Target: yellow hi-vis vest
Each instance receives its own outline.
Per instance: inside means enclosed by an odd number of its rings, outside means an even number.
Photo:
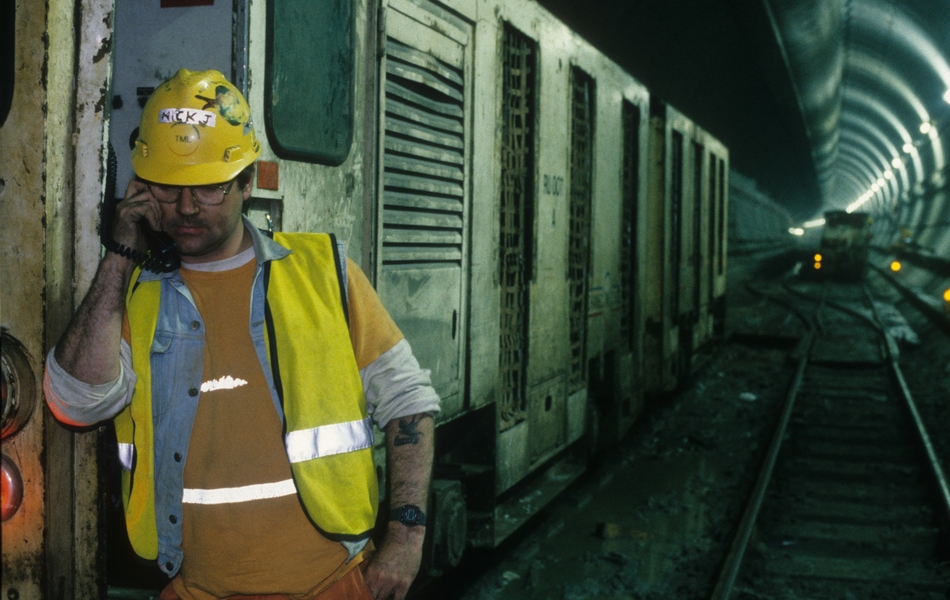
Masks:
[[[322,534],[337,541],[367,538],[375,523],[378,495],[373,456],[373,435],[345,314],[343,286],[333,238],[325,234],[274,234],[274,240],[293,251],[288,256],[264,263],[265,309],[269,366],[284,413],[285,446],[297,490],[308,516]],[[154,432],[152,413],[151,349],[159,315],[162,281],[137,282],[137,270],[127,293],[126,308],[130,321],[133,370],[138,375],[131,403],[114,420],[120,451],[135,452],[121,461],[134,468],[122,471],[122,491],[128,532],[134,551],[144,558],[153,559],[159,555],[155,508]],[[235,317],[236,324],[248,318]]]

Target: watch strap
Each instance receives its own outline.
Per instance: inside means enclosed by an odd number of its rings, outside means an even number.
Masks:
[[[390,513],[390,521],[398,521],[403,524],[410,527],[419,525],[426,526],[426,515],[418,506],[407,504],[394,509]]]

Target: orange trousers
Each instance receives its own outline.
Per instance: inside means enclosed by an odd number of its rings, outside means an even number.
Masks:
[[[352,569],[345,575],[317,596],[314,600],[373,600],[373,596],[363,578],[363,569],[367,563],[365,561],[357,567]],[[246,595],[230,596],[225,600],[287,600],[291,597],[280,594],[272,594],[270,595]],[[160,600],[182,600],[170,584],[160,593]]]

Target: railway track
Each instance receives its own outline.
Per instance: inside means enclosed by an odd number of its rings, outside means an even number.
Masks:
[[[713,600],[765,598],[950,598],[950,530],[950,491],[897,364],[897,346],[869,292],[860,285],[826,285],[819,288],[787,288],[781,302],[796,305],[812,327],[797,351],[799,366],[764,465],[713,595]]]

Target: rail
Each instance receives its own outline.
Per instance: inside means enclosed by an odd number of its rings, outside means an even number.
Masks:
[[[820,315],[821,310],[827,306],[867,322],[885,342],[884,349],[886,367],[895,381],[897,390],[914,426],[915,437],[926,458],[927,469],[933,478],[938,498],[939,511],[946,528],[950,528],[950,485],[940,463],[928,433],[898,364],[899,353],[895,340],[888,332],[871,296],[866,287],[862,288],[864,297],[871,309],[871,317],[846,305],[827,300],[827,285],[820,298],[806,296],[817,303],[813,316],[807,317],[800,310],[795,310],[809,326],[792,356],[798,356],[797,369],[788,392],[769,446],[747,505],[711,596],[711,600],[725,600],[730,597],[738,579],[764,503],[789,426],[798,396],[811,360],[811,350],[824,329]],[[756,293],[791,308],[787,300],[759,289],[751,289]],[[786,286],[785,293],[803,296],[800,292]]]

